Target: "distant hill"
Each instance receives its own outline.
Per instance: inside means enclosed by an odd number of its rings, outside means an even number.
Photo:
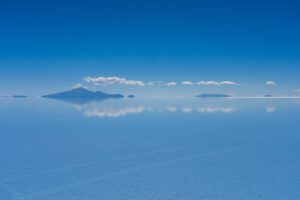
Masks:
[[[204,98],[221,98],[232,97],[230,95],[224,94],[210,94],[204,93],[199,95],[198,95],[195,97]]]
[[[94,91],[90,91],[84,88],[78,88],[67,91],[53,94],[52,94],[41,96],[44,98],[50,98],[62,100],[72,102],[81,103],[79,102],[86,103],[92,101],[97,101],[111,98],[120,99],[118,98],[123,98],[124,96],[120,94],[110,94],[98,91],[92,92]]]

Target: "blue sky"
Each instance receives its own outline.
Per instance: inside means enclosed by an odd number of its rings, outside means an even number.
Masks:
[[[268,93],[283,95],[295,95],[294,89],[300,89],[300,22],[299,1],[223,1],[219,0],[203,1],[156,1],[62,1],[29,1],[2,1],[0,8],[0,95],[19,93],[33,95],[37,95],[69,89],[76,83],[84,83],[84,77],[123,77],[129,80],[143,81],[147,86],[142,87],[123,84],[88,86],[92,88],[109,92],[134,93],[146,96],[175,95],[190,95],[205,92],[223,92],[241,95],[258,95]],[[205,85],[181,86],[181,81],[190,81],[194,83],[201,81],[233,81],[240,85]],[[176,82],[178,86],[168,87],[164,85],[148,86],[147,82]],[[276,81],[276,85],[265,85],[268,80]]]

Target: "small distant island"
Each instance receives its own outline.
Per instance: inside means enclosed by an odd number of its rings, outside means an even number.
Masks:
[[[14,95],[11,97],[16,98],[26,98],[28,96],[22,95]]]
[[[135,95],[131,95],[133,94],[126,96],[129,98],[135,98]]]
[[[273,95],[267,94],[268,95],[264,95],[264,97],[275,97]]]
[[[227,98],[232,96],[225,94],[210,94],[204,93],[199,95],[198,95],[195,97],[204,98]]]
[[[44,98],[48,98],[57,99],[65,101],[67,101],[75,103],[81,103],[83,104],[92,101],[99,101],[112,98],[117,99],[119,99],[125,97],[121,94],[110,94],[99,91],[90,91],[84,88],[76,88],[71,90],[63,92],[46,95],[42,96]]]
[[[0,96],[2,98],[27,98],[27,96],[23,95],[14,95],[10,96]]]

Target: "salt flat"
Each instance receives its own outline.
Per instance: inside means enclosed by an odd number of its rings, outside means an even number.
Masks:
[[[117,200],[125,199],[200,200],[262,199],[293,200],[299,199],[300,159],[298,154],[300,146],[300,129],[298,122],[300,115],[300,105],[297,99],[263,99],[255,101],[243,99],[136,99],[110,100],[85,104],[75,104],[51,100],[30,98],[26,99],[2,99],[0,106],[0,164],[0,200],[84,200],[96,200],[100,199]]]

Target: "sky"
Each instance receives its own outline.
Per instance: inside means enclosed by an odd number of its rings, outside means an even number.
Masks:
[[[30,0],[16,1],[0,1],[0,95],[24,94],[29,95],[41,95],[66,90],[80,84],[93,90],[101,90],[106,92],[133,93],[142,96],[189,96],[205,92],[230,94],[244,96],[271,94],[278,95],[300,95],[300,25],[300,2],[288,0],[283,1],[246,0],[242,1],[224,0],[197,1],[181,0],[122,1],[118,0],[103,1],[79,0],[65,1],[67,0],[35,1]]]

